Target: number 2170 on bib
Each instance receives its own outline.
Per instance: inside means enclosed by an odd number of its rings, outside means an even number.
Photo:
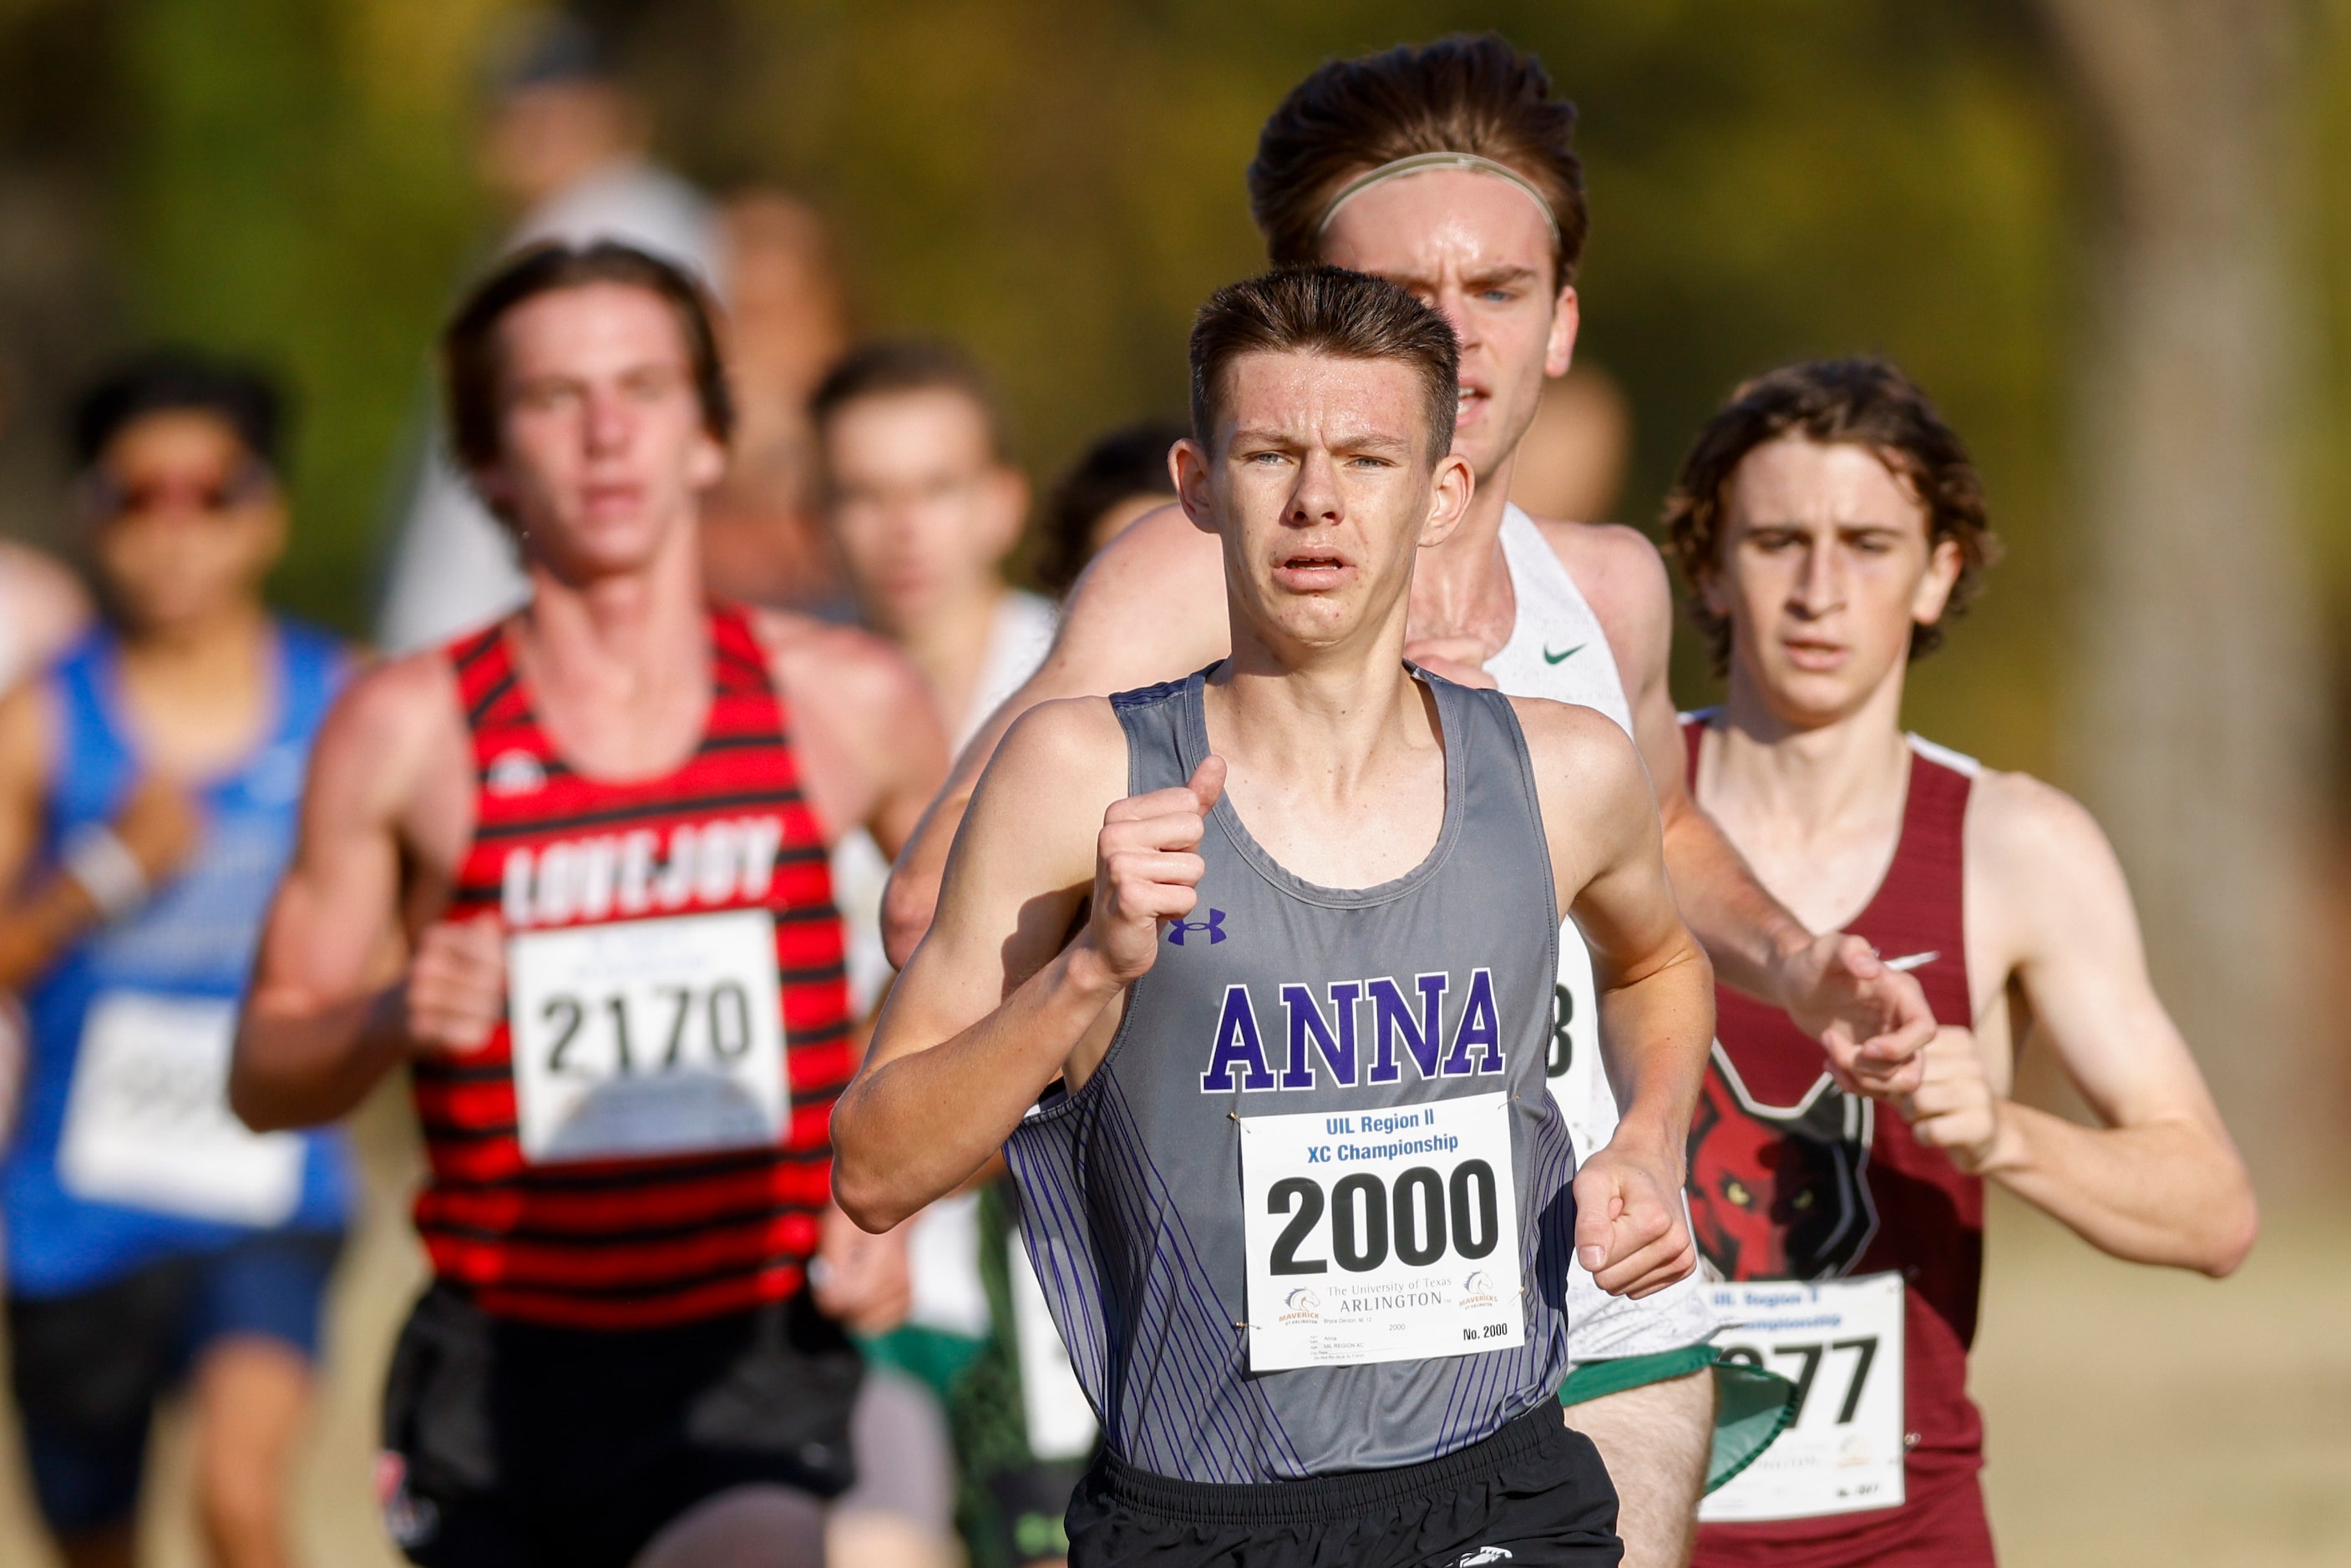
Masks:
[[[1524,1343],[1524,1321],[1508,1096],[1496,1093],[1393,1107],[1241,1118],[1241,1153],[1250,1369],[1259,1371],[1443,1357],[1513,1347]]]

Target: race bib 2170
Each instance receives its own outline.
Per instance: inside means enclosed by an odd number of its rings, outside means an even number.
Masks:
[[[509,1025],[520,1147],[532,1163],[651,1157],[761,1145],[779,1137],[788,1106],[773,916],[754,909],[524,932],[508,940]]]

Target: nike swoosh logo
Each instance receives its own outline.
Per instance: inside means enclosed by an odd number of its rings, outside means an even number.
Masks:
[[[1542,650],[1542,656],[1548,664],[1556,665],[1561,663],[1581,650],[1587,644],[1578,644],[1563,651],[1555,653],[1550,650],[1547,645]]]

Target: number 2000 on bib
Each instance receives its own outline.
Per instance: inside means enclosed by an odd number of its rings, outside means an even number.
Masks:
[[[1241,1137],[1250,1368],[1264,1371],[1478,1354],[1523,1344],[1524,1318],[1508,1096],[1497,1093],[1394,1107],[1242,1118]]]

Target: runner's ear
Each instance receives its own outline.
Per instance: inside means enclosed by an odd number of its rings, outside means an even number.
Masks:
[[[1475,490],[1475,479],[1468,461],[1450,451],[1437,461],[1432,473],[1429,509],[1416,543],[1424,548],[1441,545],[1458,526]]]
[[[1193,524],[1203,532],[1215,533],[1217,528],[1210,489],[1211,456],[1199,441],[1187,436],[1170,448],[1170,469],[1175,481],[1179,503]]]
[[[1916,625],[1931,626],[1940,621],[1950,595],[1961,573],[1963,559],[1958,541],[1946,537],[1932,544],[1928,564],[1914,598],[1911,616]]]

